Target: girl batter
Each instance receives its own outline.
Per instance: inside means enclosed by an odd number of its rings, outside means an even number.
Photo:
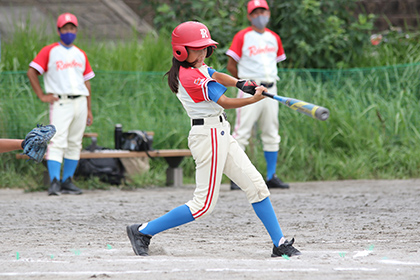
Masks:
[[[240,81],[226,74],[217,72],[204,64],[204,59],[210,56],[218,43],[212,40],[208,29],[204,24],[197,22],[184,22],[175,28],[172,34],[172,40],[173,54],[172,67],[167,74],[169,87],[178,97],[191,119],[191,128],[188,139],[188,144],[196,164],[196,187],[193,199],[156,219],[147,223],[127,226],[127,233],[134,251],[138,255],[147,256],[150,239],[156,234],[163,231],[204,217],[212,212],[218,199],[222,175],[225,174],[239,186],[246,194],[247,198],[269,233],[273,242],[273,257],[285,255],[291,256],[300,255],[299,251],[292,246],[294,239],[289,242],[284,238],[269,198],[269,191],[262,176],[252,164],[243,150],[230,134],[230,126],[223,109],[237,108],[257,102],[263,99],[262,92],[268,90],[263,87],[257,87],[249,81]],[[234,86],[255,90],[255,94],[248,98],[229,98],[224,95],[226,88]]]

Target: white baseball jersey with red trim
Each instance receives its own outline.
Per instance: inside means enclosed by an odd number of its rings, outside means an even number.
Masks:
[[[87,57],[84,51],[73,45],[72,47],[68,48],[65,47],[59,43],[54,43],[43,48],[29,65],[31,67],[37,70],[44,78],[45,92],[61,95],[83,95],[88,96],[89,92],[85,85],[85,81],[92,79],[95,75],[90,65]]]
[[[180,100],[187,112],[188,116],[192,119],[212,117],[218,116],[222,114],[224,110],[221,106],[211,100],[208,95],[208,83],[211,81],[215,82],[215,80],[211,78],[208,72],[208,66],[204,64],[199,68],[188,68],[180,67],[179,76],[179,90],[177,94],[178,99]]]
[[[238,64],[238,77],[244,79],[254,79],[269,82],[273,82],[279,79],[278,74],[277,63],[286,59],[280,36],[266,28],[264,33],[259,33],[253,30],[251,26],[238,32],[234,37],[231,45],[226,54],[234,59]]]
[[[44,80],[45,93],[50,94],[79,96],[78,98],[72,99],[62,98],[50,105],[50,110],[49,115],[51,124],[54,124],[57,130],[48,147],[47,155],[47,159],[62,163],[63,158],[74,160],[80,159],[80,151],[82,147],[82,143],[83,133],[85,129],[88,111],[87,108],[87,96],[89,96],[89,91],[84,82],[96,76],[92,70],[86,55],[82,50],[75,46],[67,48],[59,43],[54,43],[43,48],[32,61],[29,66],[35,69],[43,76]]]

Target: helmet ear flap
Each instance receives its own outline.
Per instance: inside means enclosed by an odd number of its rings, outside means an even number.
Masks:
[[[188,56],[188,52],[185,46],[173,46],[173,55],[178,61],[182,62],[186,60]]]
[[[207,51],[206,58],[210,57],[213,53],[214,50],[214,46],[209,46],[208,48],[207,46]]]

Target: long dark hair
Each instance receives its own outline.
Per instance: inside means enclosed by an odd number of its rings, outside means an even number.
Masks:
[[[172,59],[172,66],[170,70],[166,73],[165,72],[165,76],[168,76],[168,84],[170,88],[173,93],[177,93],[179,88],[178,80],[179,74],[179,70],[181,66],[185,68],[189,68],[194,66],[195,62],[191,63],[190,63],[186,61],[181,62],[179,61],[174,57]]]

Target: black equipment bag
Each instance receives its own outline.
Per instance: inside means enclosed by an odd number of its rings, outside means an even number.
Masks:
[[[152,146],[153,142],[153,136],[149,135],[144,131],[138,130],[130,130],[132,131],[124,132],[122,134],[121,145],[121,149],[123,150],[138,151],[149,151],[153,150]]]
[[[80,159],[75,173],[75,177],[83,177],[88,178],[93,176],[99,178],[101,182],[107,183],[113,185],[119,185],[123,182],[124,178],[124,168],[119,158],[93,158],[91,159]],[[90,151],[99,150],[104,150],[108,148],[99,147],[95,145],[95,147],[89,147],[86,149]]]

